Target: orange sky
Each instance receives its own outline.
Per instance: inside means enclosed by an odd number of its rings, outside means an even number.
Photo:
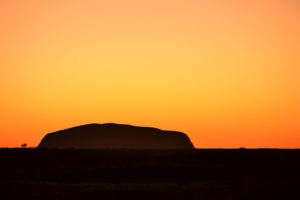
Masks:
[[[203,148],[237,148],[241,146],[251,148],[300,148],[300,3],[296,0],[255,0],[249,1],[231,0],[47,0],[2,0],[0,4],[0,138],[0,147],[15,147],[25,143],[35,147],[46,133],[87,123],[103,123],[110,122],[157,127],[162,129],[183,131],[189,135],[196,147]]]

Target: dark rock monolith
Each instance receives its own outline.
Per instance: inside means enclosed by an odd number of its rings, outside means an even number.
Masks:
[[[125,125],[109,123],[107,124],[89,124],[76,127],[47,134],[42,140],[38,148],[62,148],[85,149],[194,149],[194,147],[187,135],[183,133],[174,131],[166,131],[155,128],[131,126],[132,125]]]

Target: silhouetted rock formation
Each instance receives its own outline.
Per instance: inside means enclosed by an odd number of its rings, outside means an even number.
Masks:
[[[110,124],[90,124],[76,127],[52,133],[46,135],[42,140],[39,146],[41,148],[65,148],[88,149],[193,149],[194,147],[188,136],[181,132],[169,131],[164,131],[159,129],[146,127],[139,127],[128,125],[123,125],[108,123]]]

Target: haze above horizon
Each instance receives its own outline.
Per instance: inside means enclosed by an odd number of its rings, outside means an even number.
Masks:
[[[84,0],[69,1],[65,0],[12,0],[0,2],[0,111],[0,147],[15,147],[25,143],[31,146],[37,146],[44,134],[84,124],[109,122],[159,128],[165,130],[181,131],[188,134],[196,148],[300,148],[300,3],[293,0],[258,0],[248,1],[230,0],[226,1],[192,0],[112,0],[108,1]]]

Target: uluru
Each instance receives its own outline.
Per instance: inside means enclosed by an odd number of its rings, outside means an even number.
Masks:
[[[59,131],[47,134],[40,143],[38,147],[41,148],[56,148],[61,149],[61,148],[84,149],[194,149],[194,147],[188,136],[182,132],[161,130],[156,128],[132,126],[133,125],[126,125],[120,124],[109,123],[105,124],[91,124],[83,125]]]

